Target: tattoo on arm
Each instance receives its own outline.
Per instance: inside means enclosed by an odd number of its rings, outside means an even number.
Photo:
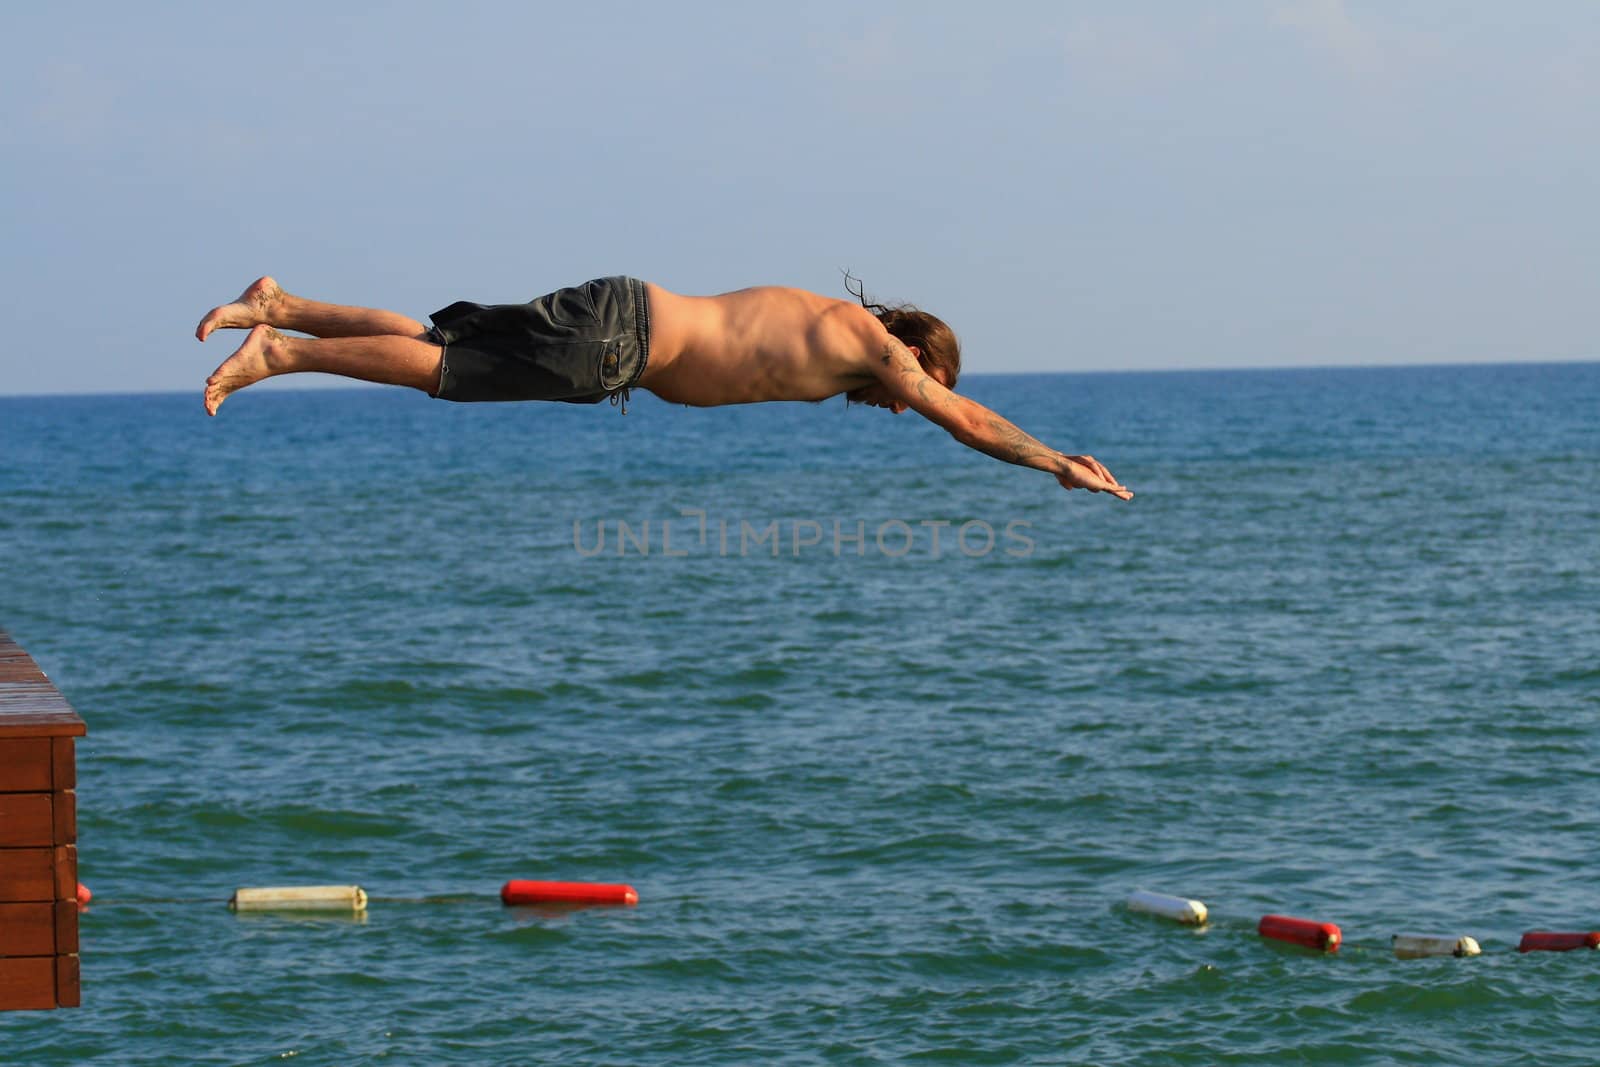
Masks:
[[[982,414],[979,421],[963,419],[975,432],[959,435],[964,442],[987,455],[1005,462],[1050,471],[1055,471],[1058,453],[998,414],[974,405]],[[936,383],[898,339],[891,337],[882,347],[881,358],[884,367],[896,366],[896,372],[908,391],[914,391],[920,402],[917,409],[937,422],[941,411],[952,411],[963,403],[960,399]]]
[[[1019,465],[1049,469],[1052,465],[1034,463],[1038,458],[1054,459],[1056,452],[1012,423],[997,414],[990,412],[987,416],[987,424],[991,434],[975,445],[979,450],[997,459]]]
[[[949,394],[941,397],[931,388],[933,381],[918,361],[902,343],[891,337],[882,349],[882,362],[884,366],[891,366],[897,357],[903,353],[897,373],[905,385],[916,390],[918,396],[931,407],[949,403]]]

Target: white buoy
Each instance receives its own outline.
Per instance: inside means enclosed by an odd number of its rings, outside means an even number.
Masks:
[[[1206,906],[1201,901],[1138,890],[1129,896],[1126,903],[1129,910],[1152,914],[1184,924],[1199,925],[1206,923],[1208,912]]]
[[[1477,941],[1469,936],[1394,935],[1391,940],[1393,950],[1396,957],[1406,959],[1449,956],[1466,957],[1480,955],[1481,949]]]
[[[288,887],[239,888],[229,902],[229,907],[236,911],[293,910],[364,911],[367,906],[367,894],[360,886],[302,886]]]

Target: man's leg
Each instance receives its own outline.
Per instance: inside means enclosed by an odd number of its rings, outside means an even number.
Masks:
[[[234,392],[270,376],[301,372],[321,372],[377,383],[411,387],[432,395],[438,389],[443,348],[424,340],[422,331],[411,337],[392,335],[318,339],[287,336],[262,323],[252,328],[243,345],[218,367],[207,381],[204,400],[208,414],[214,415],[223,401]]]
[[[417,320],[391,311],[318,302],[288,294],[270,277],[262,277],[247,288],[236,301],[212,309],[201,321],[196,331],[197,338],[203,342],[217,328],[250,328],[261,324],[310,334],[320,338],[371,337],[387,335],[415,337],[427,329]]]

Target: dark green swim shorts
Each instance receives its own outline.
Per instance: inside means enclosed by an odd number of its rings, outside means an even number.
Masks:
[[[433,340],[444,348],[437,398],[463,402],[541,400],[593,404],[609,397],[626,411],[627,393],[646,368],[648,358],[649,310],[644,282],[628,277],[607,277],[553,292],[525,304],[487,305],[459,301],[431,315]]]

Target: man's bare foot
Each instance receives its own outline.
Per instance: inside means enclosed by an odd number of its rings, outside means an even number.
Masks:
[[[204,401],[208,415],[214,416],[224,400],[234,392],[279,372],[279,344],[286,339],[271,327],[261,324],[252,328],[244,343],[213,372],[206,382]]]
[[[271,314],[273,307],[283,296],[283,290],[273,278],[264,276],[250,285],[236,301],[216,307],[204,316],[196,330],[197,339],[203,342],[215,328],[250,328],[260,324],[272,325]]]

